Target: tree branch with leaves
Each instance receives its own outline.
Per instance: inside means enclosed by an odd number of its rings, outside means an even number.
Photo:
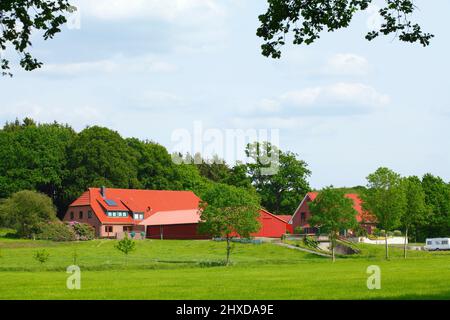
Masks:
[[[355,14],[368,8],[373,0],[268,0],[269,7],[265,13],[259,16],[260,26],[257,30],[257,36],[261,37],[265,42],[261,47],[263,56],[277,58],[281,58],[281,47],[286,44],[286,35],[293,34],[293,45],[313,44],[320,36],[323,31],[332,32],[349,26]],[[411,21],[411,16],[417,9],[412,0],[385,0],[385,6],[378,11],[383,22],[379,29],[368,32],[365,38],[370,41],[381,35],[395,34],[401,42],[419,43],[424,46],[428,46],[433,35],[429,33],[423,32],[420,25]]]
[[[76,7],[72,6],[68,0],[0,0],[0,53],[10,48],[15,50],[18,53],[20,61],[20,66],[27,71],[31,71],[41,67],[42,63],[31,54],[30,49],[32,45],[31,39],[34,31],[42,31],[42,36],[44,40],[52,39],[55,35],[61,31],[61,26],[67,22],[66,14],[76,11]],[[7,75],[12,76],[10,64],[10,60],[0,55],[0,67],[2,75]]]

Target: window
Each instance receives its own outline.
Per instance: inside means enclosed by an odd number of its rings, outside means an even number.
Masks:
[[[113,231],[113,227],[111,226],[105,226],[105,232],[108,233],[112,233]]]
[[[443,240],[442,243],[442,245],[448,245],[448,240]]]
[[[432,241],[427,241],[427,245],[432,245]]]
[[[144,214],[142,213],[135,213],[134,215],[134,219],[137,220],[143,220],[144,218]]]
[[[70,219],[73,220],[74,220],[74,212],[70,212]]]
[[[88,219],[91,219],[93,217],[92,213],[93,212],[89,210],[88,213]]]
[[[81,210],[79,213],[79,219],[83,219],[83,213]]]
[[[128,216],[128,212],[120,211],[107,211],[106,214],[108,217],[126,217]]]
[[[131,232],[132,231],[132,227],[130,226],[123,226],[123,232]]]
[[[306,214],[307,213],[303,212],[301,214],[301,222],[302,224],[306,222]]]

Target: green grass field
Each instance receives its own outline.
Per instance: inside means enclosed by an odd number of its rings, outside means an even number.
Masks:
[[[392,248],[390,261],[383,261],[383,246],[361,246],[361,255],[340,258],[334,265],[329,259],[270,244],[235,244],[232,255],[233,265],[229,267],[209,267],[209,262],[223,260],[225,252],[224,242],[204,241],[137,241],[137,250],[129,257],[127,265],[123,255],[114,248],[115,240],[98,240],[86,242],[61,243],[0,238],[0,299],[450,299],[450,252],[426,252],[412,251],[408,260],[402,259],[402,249]],[[70,290],[66,289],[67,266],[72,265],[75,251],[77,255],[77,264],[81,269],[81,290]],[[382,278],[381,290],[368,290],[366,284],[367,277],[366,268],[371,265],[381,266]],[[41,266],[33,257],[34,252],[45,248],[50,254],[49,260]]]

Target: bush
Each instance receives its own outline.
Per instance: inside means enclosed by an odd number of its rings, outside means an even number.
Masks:
[[[52,199],[45,195],[34,191],[19,191],[0,203],[0,220],[3,226],[16,230],[18,236],[24,238],[34,238],[39,231],[40,225],[52,221],[57,221],[56,214],[56,210],[52,202]]]
[[[42,250],[36,251],[34,255],[34,259],[38,261],[38,262],[42,264],[48,261],[49,257],[49,253],[44,249]]]
[[[394,230],[393,235],[397,237],[398,237],[402,236],[402,232],[399,230]]]
[[[303,234],[303,227],[299,226],[295,228],[294,233],[297,234]]]
[[[74,222],[70,222],[69,225],[73,230],[76,235],[76,239],[82,241],[91,240],[95,238],[95,230],[91,225],[83,223]]]
[[[227,262],[226,260],[219,260],[215,261],[202,261],[198,263],[199,266],[203,268],[216,267],[220,267],[227,266]],[[230,263],[228,265],[232,265],[232,264],[231,260]]]
[[[310,248],[317,249],[319,246],[319,242],[314,239],[315,238],[309,237],[305,237],[303,240],[304,245]]]
[[[355,228],[354,232],[355,236],[360,237],[368,237],[368,231],[364,228],[360,226],[356,227],[358,228]]]
[[[42,223],[38,225],[39,232],[36,236],[37,239],[45,240],[60,241],[73,241],[77,239],[76,234],[73,229],[69,227],[65,224],[59,221],[47,223]]]

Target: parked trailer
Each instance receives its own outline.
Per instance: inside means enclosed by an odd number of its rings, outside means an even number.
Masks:
[[[435,238],[431,239],[426,239],[425,251],[426,250],[431,251],[446,250],[450,250],[450,238]]]

